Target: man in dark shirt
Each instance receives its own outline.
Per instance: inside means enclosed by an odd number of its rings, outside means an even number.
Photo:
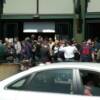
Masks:
[[[6,49],[4,45],[3,46],[1,39],[0,42],[0,62],[1,62],[5,61],[6,57]]]

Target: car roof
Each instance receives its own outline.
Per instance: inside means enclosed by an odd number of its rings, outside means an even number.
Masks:
[[[41,71],[45,70],[58,69],[64,69],[62,68],[67,69],[79,69],[88,70],[100,72],[100,68],[98,67],[100,67],[100,63],[88,63],[74,62],[59,62],[61,63],[57,63],[45,64],[39,65],[31,68],[27,70],[20,73],[19,72],[19,76],[22,76],[26,74],[29,74],[33,72]]]
[[[100,63],[89,63],[75,62],[61,62],[59,63],[54,63],[48,64],[44,64],[37,66],[31,68],[27,70],[12,76],[0,82],[1,84],[1,82],[5,84],[17,79],[18,78],[20,78],[27,75],[32,73],[33,72],[41,71],[45,70],[56,69],[64,69],[62,68],[69,69],[79,69],[88,70],[95,71],[100,73]]]
[[[87,69],[90,65],[90,67],[98,67],[96,68],[100,67],[100,63],[96,63],[82,62],[60,62],[56,63],[44,64],[37,67],[42,67],[40,66],[44,67],[45,67],[45,66],[54,68],[55,67],[61,67],[62,66],[67,68],[68,67],[78,68],[82,68],[84,65],[84,67],[88,66]]]
[[[60,62],[58,63],[53,63],[47,64],[43,64],[36,66],[33,67],[20,73],[19,74],[23,76],[23,74],[28,74],[29,72],[29,74],[33,72],[45,70],[58,69],[64,69],[62,68],[69,69],[79,69],[88,70],[100,72],[100,63],[89,63],[75,62]]]
[[[38,66],[34,67],[36,68],[32,68],[29,70],[35,70],[33,69],[38,70],[42,70],[47,69],[58,68],[56,69],[61,68],[59,69],[63,68],[66,68],[71,69],[69,68],[74,69],[83,69],[87,70],[85,69],[90,70],[96,70],[100,71],[100,63],[90,63],[76,62],[61,62],[57,63],[45,64]]]

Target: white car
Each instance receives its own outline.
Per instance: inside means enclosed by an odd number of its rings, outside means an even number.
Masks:
[[[100,63],[72,63],[64,62],[66,63],[61,63],[47,64],[31,68],[30,69],[17,74],[11,77],[0,82],[0,100],[90,100],[100,100]],[[92,81],[92,85],[89,86],[92,87],[87,89],[90,89],[91,94],[90,96],[87,90],[87,96],[85,92],[85,88],[88,84],[86,83],[90,80]]]

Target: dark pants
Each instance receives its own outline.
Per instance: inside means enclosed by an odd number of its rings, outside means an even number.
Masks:
[[[74,58],[65,58],[65,62],[74,62],[75,61]]]
[[[89,55],[81,55],[80,60],[83,62],[91,62],[92,60],[91,56]]]

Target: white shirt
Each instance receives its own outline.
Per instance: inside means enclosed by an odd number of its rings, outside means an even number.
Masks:
[[[16,50],[16,52],[18,55],[21,51],[21,46],[20,42],[16,42],[18,43],[14,43],[16,44],[14,45]]]
[[[57,53],[58,53],[59,47],[55,46],[54,49],[54,54]]]
[[[63,51],[64,53],[64,57],[67,58],[67,59],[72,58],[74,57],[74,53],[77,52],[77,48],[74,46],[69,46],[71,45],[64,47],[59,49],[59,51]]]

